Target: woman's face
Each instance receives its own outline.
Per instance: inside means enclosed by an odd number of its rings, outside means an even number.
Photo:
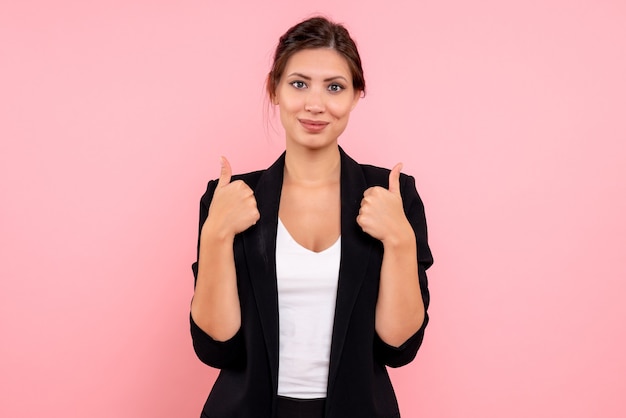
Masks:
[[[357,103],[361,92],[353,90],[351,73],[346,59],[333,49],[319,48],[302,50],[291,56],[286,65],[282,76],[277,86],[273,103],[279,106],[281,122],[285,130],[287,147],[299,146],[311,149],[319,149],[336,144],[337,139],[346,128],[350,113]]]

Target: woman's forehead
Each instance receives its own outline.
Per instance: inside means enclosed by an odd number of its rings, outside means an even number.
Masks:
[[[346,58],[335,50],[330,48],[318,48],[314,49],[305,49],[297,52],[292,55],[287,62],[284,72],[284,76],[289,76],[295,73],[301,76],[306,76],[310,78],[325,78],[341,76],[345,78],[351,79],[351,72]]]

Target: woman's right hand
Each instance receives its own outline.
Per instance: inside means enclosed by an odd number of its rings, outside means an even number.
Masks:
[[[209,209],[208,217],[202,228],[202,237],[206,233],[222,239],[233,238],[236,234],[246,230],[257,222],[260,218],[260,214],[257,208],[257,204],[252,190],[243,180],[238,180],[231,182],[232,170],[230,164],[224,156],[220,157],[221,171],[217,186],[211,203]]]

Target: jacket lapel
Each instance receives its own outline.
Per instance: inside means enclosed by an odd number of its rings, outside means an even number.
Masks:
[[[341,158],[341,257],[335,314],[331,347],[329,375],[328,397],[332,393],[350,319],[356,298],[365,277],[367,262],[372,246],[371,237],[363,232],[361,228],[356,222],[364,192],[368,187],[361,167],[340,148]]]
[[[254,190],[260,217],[256,225],[242,234],[245,255],[265,341],[274,391],[278,385],[279,321],[275,252],[279,205],[283,179],[285,153],[262,174]],[[360,166],[340,148],[341,162],[341,257],[335,313],[331,346],[328,395],[332,393],[348,326],[355,301],[365,276],[367,264],[363,261],[368,259],[372,246],[372,239],[364,233],[356,222],[363,194],[368,186]]]
[[[276,235],[278,219],[278,213],[284,173],[284,153],[277,161],[261,175],[254,190],[260,217],[257,224],[242,234],[246,259],[252,287],[254,293],[266,346],[274,392],[278,383],[278,361],[279,339],[278,326],[279,322],[275,255],[276,247]]]

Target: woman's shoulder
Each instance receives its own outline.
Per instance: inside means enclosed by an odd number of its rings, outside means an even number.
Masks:
[[[240,180],[247,184],[250,188],[255,189],[258,182],[261,177],[266,170],[258,170],[244,173],[240,173],[232,175],[230,182]],[[216,178],[209,180],[206,190],[202,197],[202,201],[208,205],[210,202],[217,187],[219,179]]]
[[[369,164],[359,164],[363,174],[367,187],[373,187],[377,186],[385,188],[389,188],[389,177],[391,170],[390,168],[381,167]],[[416,184],[415,179],[412,175],[404,173],[400,173],[399,184],[400,182],[400,188],[402,195],[407,197],[417,195]]]
[[[264,170],[259,170],[243,173],[236,174],[232,176],[231,181],[239,180],[243,181],[251,187],[256,184],[261,177],[268,169],[262,169]]]
[[[367,177],[376,178],[388,178],[390,171],[391,170],[383,167],[367,164],[363,164],[359,163],[359,167],[360,166],[363,172]]]
[[[358,164],[361,168],[366,181],[369,186],[382,186],[387,187],[389,180],[389,176],[391,169],[383,167],[367,164]],[[400,181],[401,185],[414,182],[413,176],[404,173],[400,173]]]
[[[365,179],[369,186],[388,184],[389,174],[392,169],[365,163],[362,163],[355,160],[340,147],[340,151],[343,158],[343,163],[346,163],[351,170],[358,168],[362,172]],[[412,177],[401,172],[401,181],[405,181],[408,178]]]

